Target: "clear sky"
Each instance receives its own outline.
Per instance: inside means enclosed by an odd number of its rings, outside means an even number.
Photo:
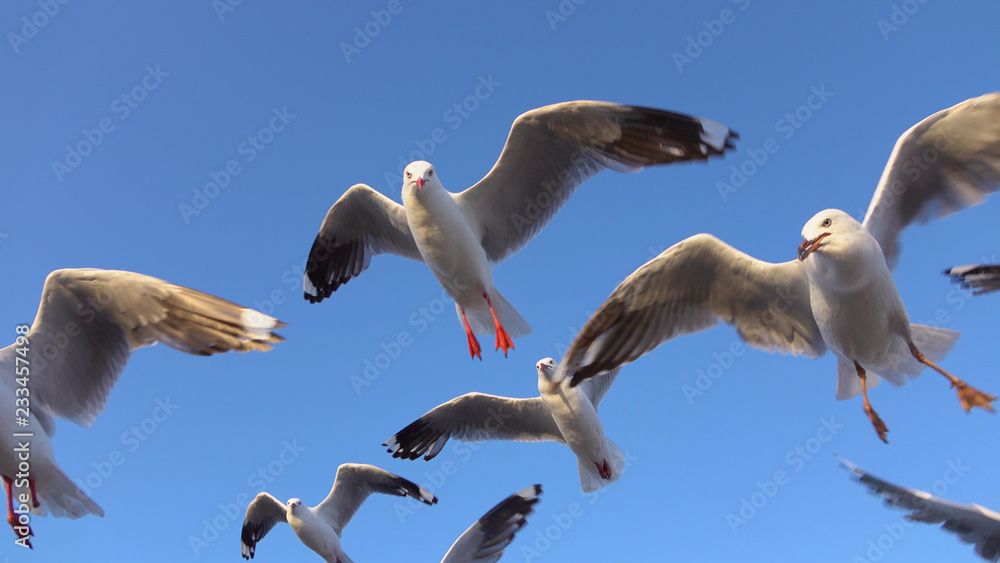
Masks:
[[[557,444],[451,444],[431,463],[392,460],[380,443],[437,404],[471,390],[518,397],[537,396],[535,361],[559,356],[577,329],[625,276],[674,242],[707,231],[750,254],[771,261],[793,260],[804,221],[828,206],[862,213],[898,135],[936,110],[998,88],[997,2],[768,3],[749,0],[686,3],[547,0],[533,5],[372,0],[361,2],[100,2],[15,0],[1,7],[0,87],[0,234],[2,342],[13,341],[15,325],[33,319],[45,275],[65,266],[139,271],[259,308],[289,323],[286,342],[269,353],[197,358],[160,346],[135,353],[99,420],[89,430],[61,421],[54,442],[58,462],[106,510],[105,518],[36,519],[34,554],[15,548],[11,531],[0,528],[0,556],[13,561],[236,561],[245,502],[260,490],[314,504],[326,497],[340,462],[372,463],[433,488],[441,503],[431,508],[384,497],[370,499],[344,532],[343,546],[355,561],[437,561],[461,532],[492,505],[521,487],[542,482],[546,493],[503,561],[859,561],[974,560],[970,547],[928,526],[902,528],[899,514],[866,495],[835,462],[834,452],[881,476],[951,498],[1000,508],[998,419],[981,411],[965,415],[943,379],[931,372],[903,388],[877,387],[870,397],[890,429],[888,447],[878,440],[858,400],[834,401],[836,360],[785,357],[743,348],[730,326],[674,340],[626,368],[600,408],[607,433],[633,460],[621,480],[593,498],[581,494],[573,453]],[[661,167],[629,175],[605,173],[584,185],[538,238],[495,270],[495,284],[535,328],[506,359],[484,338],[483,362],[469,361],[464,334],[438,283],[422,264],[387,255],[321,305],[301,298],[301,267],[325,212],[351,184],[365,182],[399,202],[398,166],[422,156],[434,163],[445,187],[458,192],[481,178],[495,161],[515,116],[538,106],[572,99],[596,99],[673,109],[715,119],[742,133],[738,151],[712,163]],[[986,391],[1000,392],[996,358],[998,295],[971,299],[940,274],[945,267],[995,258],[1000,246],[995,200],[958,216],[906,231],[896,280],[913,322],[933,320],[964,335],[943,365]],[[257,561],[315,560],[285,525],[258,544]],[[719,193],[740,165],[752,172],[734,192]],[[749,162],[770,139],[777,150],[755,167]]]

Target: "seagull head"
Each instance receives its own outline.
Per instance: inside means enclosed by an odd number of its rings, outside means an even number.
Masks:
[[[287,501],[287,505],[290,511],[294,512],[298,508],[302,505],[302,501],[297,498],[292,498]]]
[[[557,378],[558,364],[553,358],[547,357],[536,362],[536,369],[538,373],[539,392],[555,392],[558,388],[561,381]]]
[[[864,230],[863,226],[846,212],[835,209],[828,209],[816,214],[805,225],[802,230],[803,240],[798,248],[798,261],[803,261],[813,253],[822,249],[823,253],[837,254],[842,248],[848,236]]]
[[[416,187],[417,192],[422,192],[425,185],[434,185],[443,188],[435,174],[433,165],[426,161],[415,161],[408,164],[404,170],[404,189]]]

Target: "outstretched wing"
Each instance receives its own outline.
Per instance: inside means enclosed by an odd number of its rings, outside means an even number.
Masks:
[[[874,476],[841,457],[841,465],[853,474],[856,480],[867,487],[872,492],[882,497],[888,505],[911,511],[905,516],[908,520],[932,524],[941,523],[944,530],[957,534],[963,542],[975,544],[975,552],[986,560],[995,562],[1000,561],[1000,514],[979,505],[963,505],[933,496],[926,492],[902,487]]]
[[[709,328],[721,320],[735,326],[742,339],[757,348],[813,357],[823,354],[827,349],[811,312],[808,282],[798,261],[774,264],[758,260],[734,249],[711,235],[699,234],[678,243],[638,269],[621,283],[587,322],[571,344],[558,368],[556,381],[572,375],[574,384],[635,360],[670,339]]]
[[[540,397],[529,399],[515,399],[477,393],[468,393],[436,407],[388,439],[384,444],[395,457],[413,460],[423,455],[429,460],[436,456],[452,436],[463,441],[505,440],[522,441],[554,441],[563,442],[563,437]]]
[[[500,559],[505,549],[512,541],[517,532],[525,525],[527,516],[532,512],[542,492],[542,486],[537,484],[519,491],[495,506],[478,520],[459,537],[446,554],[441,563],[493,563]]]
[[[881,177],[863,223],[880,244],[890,268],[894,266],[899,251],[898,238],[900,231],[914,221],[924,222],[943,217],[967,207],[979,204],[991,193],[1000,188],[1000,91],[970,99],[933,114],[914,125],[898,139]]]
[[[241,553],[244,559],[254,559],[256,544],[279,522],[286,522],[286,507],[274,497],[266,492],[262,492],[248,505],[244,522],[241,533]]]
[[[315,507],[315,512],[332,526],[338,536],[367,498],[374,493],[378,493],[404,497],[409,496],[431,506],[439,501],[432,493],[410,481],[371,465],[361,464],[342,464],[338,468],[334,484],[328,497]]]
[[[624,173],[639,170],[644,166],[707,159],[734,147],[733,142],[739,135],[722,125],[706,119],[656,109],[593,101],[573,101],[546,106],[524,113],[515,120],[501,155],[489,173],[475,185],[457,195],[456,200],[474,226],[490,261],[499,262],[520,249],[548,223],[577,187],[590,177],[607,168]]]
[[[31,356],[33,395],[54,414],[88,427],[104,408],[109,394],[133,350],[161,342],[186,353],[205,356],[230,351],[269,350],[272,344],[283,340],[273,329],[285,326],[274,318],[210,295],[148,276],[131,272],[93,269],[65,269],[52,272],[46,279],[38,312],[28,335]]]
[[[408,225],[403,207],[366,185],[358,184],[351,187],[329,210],[309,253],[303,284],[305,299],[315,304],[328,297],[342,285],[360,274],[367,269],[373,256],[385,253],[400,255],[418,261],[422,260]]]
[[[945,274],[950,275],[953,282],[960,283],[963,288],[974,290],[975,294],[987,293],[1000,289],[1000,265],[994,264],[989,265],[982,264],[978,265],[969,265],[952,267],[945,271]]]

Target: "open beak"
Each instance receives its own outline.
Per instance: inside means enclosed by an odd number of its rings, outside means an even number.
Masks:
[[[419,189],[422,191],[422,188],[425,180],[421,177],[420,177],[416,179],[416,183],[417,183]]]
[[[832,233],[825,232],[811,240],[803,240],[799,246],[797,255],[799,261],[803,261],[807,257],[813,252],[819,248],[822,240],[829,236]]]

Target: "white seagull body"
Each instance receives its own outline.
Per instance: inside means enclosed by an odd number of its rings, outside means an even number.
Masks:
[[[963,505],[939,498],[920,490],[905,488],[872,475],[841,457],[840,461],[843,467],[852,473],[856,480],[867,487],[871,492],[882,497],[888,505],[911,511],[905,516],[906,520],[932,524],[941,523],[944,530],[957,534],[963,542],[974,544],[976,553],[985,560],[996,562],[1000,561],[1000,514],[977,504]]]
[[[838,209],[819,212],[803,228],[798,260],[774,265],[748,256],[709,235],[696,235],[675,245],[631,274],[586,323],[565,355],[556,380],[573,376],[574,383],[634,360],[674,337],[710,328],[720,320],[734,325],[742,338],[755,347],[816,358],[829,348],[839,357],[837,399],[847,399],[862,392],[866,411],[884,441],[886,428],[868,403],[866,389],[884,377],[897,386],[918,375],[926,364],[951,379],[966,410],[978,405],[991,410],[992,396],[978,391],[932,364],[946,355],[959,336],[955,331],[910,324],[890,272],[898,252],[897,234],[912,221],[950,213],[966,205],[977,204],[1000,186],[1000,94],[995,93],[968,100],[924,119],[899,138],[862,224]],[[907,174],[915,159],[931,160],[928,151],[932,151],[934,165],[921,174]]]
[[[279,522],[287,522],[302,542],[329,563],[353,563],[341,547],[340,538],[345,527],[367,498],[374,493],[414,498],[429,505],[437,503],[438,499],[428,491],[410,481],[371,465],[359,464],[342,464],[338,468],[333,486],[328,496],[315,507],[304,506],[299,498],[294,498],[283,504],[270,494],[262,492],[248,505],[241,535],[241,553],[244,559],[254,559],[256,544]]]
[[[537,361],[539,397],[524,400],[477,393],[463,395],[436,407],[388,439],[384,444],[395,457],[414,460],[423,455],[425,460],[433,459],[443,448],[450,437],[469,442],[489,440],[554,441],[567,444],[577,456],[581,488],[586,492],[593,492],[617,480],[624,469],[626,458],[616,444],[606,438],[596,409],[617,376],[619,368],[603,374],[578,387],[571,387],[568,380],[557,384],[553,380],[557,366],[552,357]]]
[[[283,338],[271,331],[284,325],[275,319],[216,297],[137,273],[91,269],[65,269],[52,272],[46,279],[36,319],[26,333],[0,352],[0,373],[10,374],[0,379],[0,470],[8,497],[8,519],[20,541],[28,545],[29,526],[13,521],[14,500],[23,505],[22,495],[30,495],[32,512],[74,518],[90,513],[103,516],[102,509],[70,480],[55,463],[50,437],[55,433],[54,417],[64,418],[88,427],[103,410],[113,387],[134,350],[161,342],[189,354],[208,355],[230,351],[268,350]],[[30,441],[30,477],[19,469],[19,451]]]
[[[530,334],[530,326],[494,287],[491,267],[518,251],[547,224],[579,185],[606,167],[621,172],[638,171],[645,166],[707,159],[729,150],[738,136],[723,125],[708,120],[654,109],[591,101],[576,101],[546,106],[528,112],[516,118],[499,160],[484,178],[460,194],[446,191],[432,165],[424,160],[411,163],[404,169],[401,206],[362,183],[351,187],[330,209],[311,248],[303,283],[305,299],[317,303],[368,268],[372,256],[389,252],[426,263],[455,302],[457,315],[466,331],[471,357],[481,357],[476,334],[496,334],[496,348],[506,352],[514,347],[511,338]]]
[[[499,560],[517,532],[525,525],[527,516],[533,511],[533,507],[539,500],[538,496],[542,493],[541,485],[536,484],[521,490],[511,495],[492,508],[464,532],[455,542],[440,563],[493,563]]]

